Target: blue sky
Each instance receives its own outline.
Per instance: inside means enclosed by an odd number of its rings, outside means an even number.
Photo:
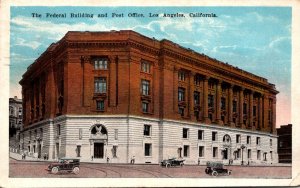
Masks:
[[[10,42],[10,96],[21,96],[21,89],[18,83],[28,66],[45,51],[50,44],[57,41],[63,37],[67,31],[102,31],[131,29],[149,37],[154,37],[159,40],[164,38],[172,41],[184,47],[189,48],[240,68],[247,71],[266,78],[272,83],[274,83],[280,92],[277,96],[277,125],[291,123],[291,117],[291,8],[285,7],[11,7]],[[163,17],[153,18],[148,17],[148,13],[155,13],[159,14],[168,13],[178,13],[185,13],[185,18],[167,18]],[[205,13],[214,13],[219,17],[213,18],[192,18],[187,15],[196,12]],[[94,18],[70,18],[69,13],[87,13],[94,14]],[[68,18],[45,18],[46,13],[66,13]],[[142,18],[127,17],[128,13],[142,13],[146,16]],[[124,13],[124,18],[111,18],[111,13]],[[108,13],[108,18],[97,18],[98,13]],[[33,18],[31,13],[37,13],[42,14],[42,18]]]

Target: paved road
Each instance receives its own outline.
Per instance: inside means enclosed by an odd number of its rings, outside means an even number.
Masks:
[[[10,158],[9,175],[10,177],[39,178],[87,178],[85,177],[94,178],[216,178],[209,175],[205,174],[205,166],[187,166],[181,167],[163,168],[158,165],[137,165],[115,164],[101,164],[81,163],[80,168],[80,173],[76,175],[72,173],[62,172],[55,175],[50,173],[45,170],[50,162],[40,162],[18,161]],[[227,168],[232,170],[233,172],[231,176],[218,176],[224,178],[291,178],[291,167],[286,166],[266,167],[262,167],[228,166],[230,167],[224,166]]]

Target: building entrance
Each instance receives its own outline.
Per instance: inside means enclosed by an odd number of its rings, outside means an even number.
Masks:
[[[94,158],[103,158],[104,156],[104,151],[103,153],[104,149],[104,143],[94,143]]]

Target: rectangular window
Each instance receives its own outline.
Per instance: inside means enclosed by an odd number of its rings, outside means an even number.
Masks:
[[[142,102],[142,109],[144,113],[148,113],[149,111],[149,103],[147,102]]]
[[[237,157],[238,159],[241,158],[241,149],[237,149]]]
[[[263,153],[263,160],[266,161],[267,161],[267,153],[265,153],[267,152]]]
[[[261,158],[261,151],[259,150],[257,150],[257,160],[260,160]]]
[[[243,114],[246,115],[247,115],[247,104],[245,103],[243,103]]]
[[[118,140],[118,129],[116,129],[115,128],[114,133],[115,140]]]
[[[144,136],[150,136],[151,134],[151,125],[146,125],[145,123],[144,128]]]
[[[204,146],[199,146],[199,157],[204,157]]]
[[[251,136],[247,136],[247,144],[249,144],[250,146],[251,142]]]
[[[96,109],[100,111],[104,111],[104,101],[102,100],[98,101],[96,101]]]
[[[178,74],[178,79],[181,81],[185,81],[185,73],[183,71],[179,71]]]
[[[146,61],[143,60],[141,63],[141,71],[146,73],[150,73],[150,63]]]
[[[184,107],[179,107],[178,110],[178,112],[183,118],[184,114]]]
[[[251,159],[251,149],[248,149],[247,151],[247,155],[248,159]]]
[[[213,147],[213,158],[217,158],[218,156],[218,147]]]
[[[183,88],[178,88],[178,101],[180,102],[185,101],[185,89]]]
[[[106,83],[106,78],[96,77],[95,76],[94,83],[94,89],[95,93],[106,93],[107,84]]]
[[[94,69],[97,70],[105,70],[107,69],[108,59],[106,58],[98,58],[94,59]]]
[[[194,84],[196,85],[200,85],[200,76],[199,75],[195,75],[194,78]]]
[[[151,156],[151,151],[152,153],[151,149],[152,145],[153,144],[145,143],[145,154],[144,152],[145,156]]]
[[[58,136],[61,135],[61,125],[58,124],[57,127],[57,134]]]
[[[221,110],[226,110],[226,98],[222,97],[221,100]]]
[[[183,138],[188,138],[188,135],[189,129],[185,128],[183,128]]]
[[[150,91],[149,93],[150,89],[149,91],[150,87],[150,82],[147,80],[142,80],[141,85],[141,91],[142,95],[149,95]]]
[[[200,93],[196,91],[194,93],[194,104],[195,106],[199,106],[200,104]]]
[[[189,157],[189,146],[188,145],[184,145],[184,157]]]
[[[257,137],[256,140],[256,144],[259,145],[260,145],[260,137]]]
[[[212,132],[212,141],[217,141],[217,132]]]
[[[272,139],[270,139],[270,147],[272,147]]]
[[[212,95],[208,95],[208,107],[210,107],[210,108],[214,106],[214,96]]]
[[[274,152],[270,151],[270,159],[273,160],[273,153]]]
[[[81,157],[81,145],[77,145],[76,149],[77,157]]]
[[[253,106],[253,116],[256,117],[256,106]]]
[[[204,135],[204,131],[202,130],[198,130],[198,140],[203,140]]]
[[[237,111],[237,101],[233,101],[233,112],[236,113]]]
[[[241,135],[236,135],[236,143],[241,143]]]
[[[112,152],[113,158],[117,158],[117,146],[113,146]]]

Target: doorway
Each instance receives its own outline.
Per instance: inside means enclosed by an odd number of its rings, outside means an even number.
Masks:
[[[59,158],[59,143],[56,143],[56,158]]]
[[[223,151],[223,159],[228,159],[228,148],[225,148]]]
[[[94,158],[103,158],[104,156],[104,151],[103,153],[104,149],[104,143],[94,143]]]

